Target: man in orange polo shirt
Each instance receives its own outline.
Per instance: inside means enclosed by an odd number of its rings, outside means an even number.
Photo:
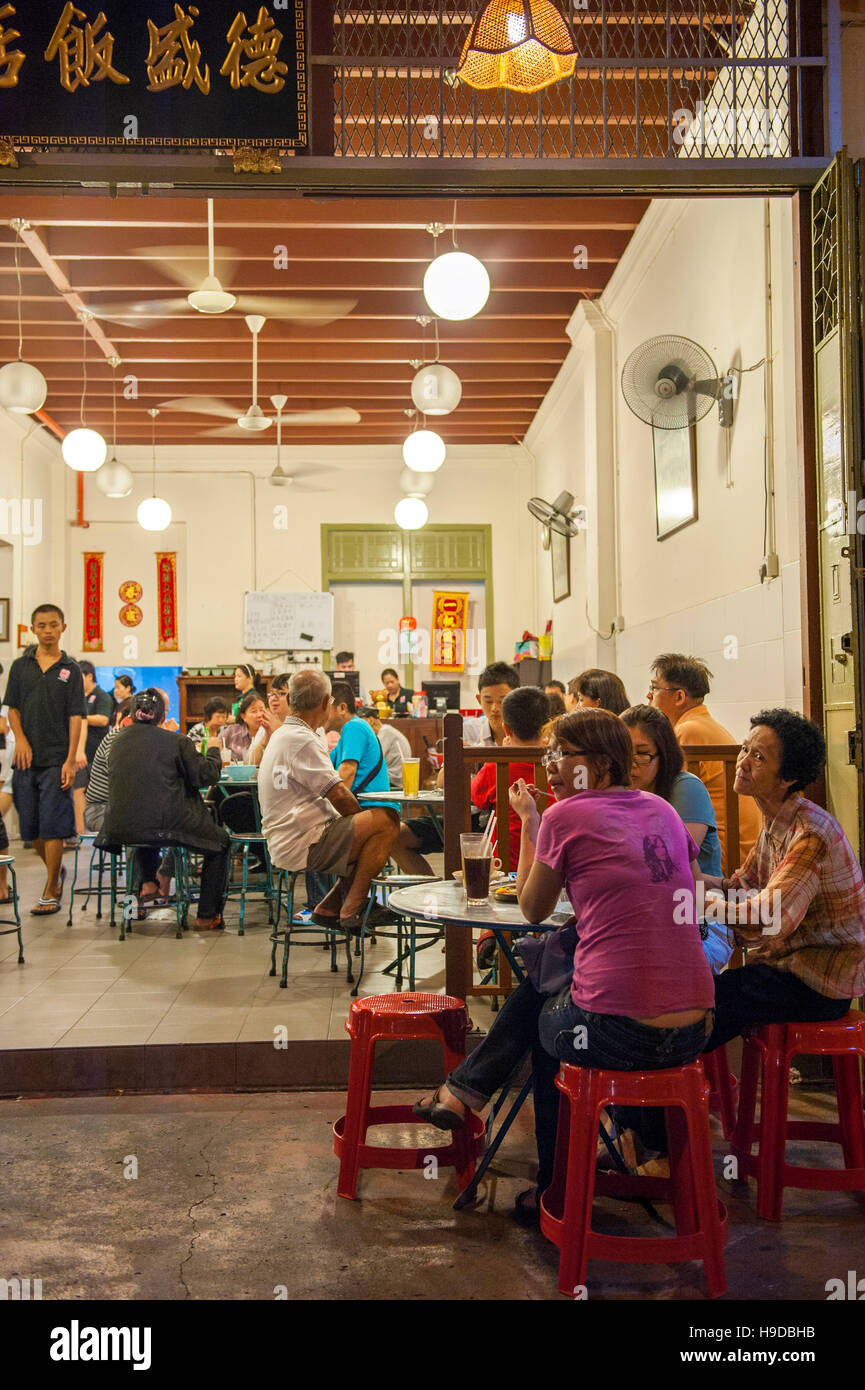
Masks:
[[[703,661],[677,653],[660,655],[652,665],[652,678],[647,697],[650,703],[667,715],[674,727],[678,742],[684,749],[691,745],[727,745],[738,747],[739,743],[728,730],[712,717],[703,702],[710,689],[709,680],[712,675]],[[724,768],[721,762],[699,762],[699,775],[708,790],[715,812],[723,859],[730,874],[743,865],[762,828],[762,818],[754,799],[739,795],[739,864],[728,864],[726,851],[727,835],[724,796]]]

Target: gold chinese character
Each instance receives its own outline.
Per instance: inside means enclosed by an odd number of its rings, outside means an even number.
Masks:
[[[210,93],[210,72],[207,64],[200,71],[201,49],[197,42],[190,41],[189,30],[200,13],[196,7],[190,5],[188,16],[180,4],[174,4],[175,19],[159,29],[149,18],[147,22],[150,39],[150,49],[147,61],[148,91],[155,92],[179,85],[188,91],[194,82],[205,96]]]
[[[228,57],[220,70],[221,74],[229,77],[233,89],[251,86],[262,92],[277,94],[284,88],[288,65],[277,58],[284,35],[276,27],[266,8],[262,6],[254,24],[248,25],[245,12],[239,11],[227,34],[231,47]],[[248,27],[250,37],[241,37]]]
[[[11,4],[4,4],[0,9],[0,74],[0,88],[18,86],[18,74],[26,55],[18,51],[7,52],[7,47],[21,36],[18,31],[11,29],[6,30],[4,20],[15,16],[16,11]]]
[[[72,23],[73,19],[86,21],[86,13],[78,9],[68,0],[44,56],[49,62],[59,55],[61,83],[68,92],[73,92],[81,85],[88,86],[91,80],[98,81],[108,78],[116,84],[126,84],[131,80],[112,67],[114,39],[110,33],[100,34],[106,22],[104,13],[100,12],[93,23],[85,22],[84,28]]]

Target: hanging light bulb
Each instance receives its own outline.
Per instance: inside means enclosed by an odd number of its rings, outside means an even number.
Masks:
[[[444,440],[436,432],[424,429],[415,431],[406,438],[402,450],[404,462],[409,469],[418,473],[435,473],[443,464],[446,457],[446,446]]]
[[[455,202],[452,235],[454,249],[441,256],[435,255],[424,276],[423,291],[427,304],[434,314],[449,321],[464,321],[477,315],[486,305],[491,289],[490,277],[483,263],[474,256],[459,250],[456,233],[456,206]],[[447,228],[441,223],[429,223],[426,229],[436,240]]]
[[[399,483],[401,491],[405,494],[411,496],[426,496],[433,490],[435,479],[432,473],[419,473],[405,467],[400,474]]]
[[[114,499],[124,498],[132,492],[134,484],[134,478],[130,469],[116,459],[117,421],[116,373],[112,381],[113,410],[113,437],[111,458],[98,471],[96,478],[96,485],[105,496]],[[110,363],[115,369],[120,363],[118,358],[112,358]]]
[[[102,466],[107,456],[107,443],[101,434],[86,427],[85,414],[85,403],[87,384],[87,323],[94,315],[83,313],[79,315],[82,324],[83,333],[82,352],[82,392],[80,409],[81,427],[70,432],[63,441],[61,448],[62,456],[69,467],[78,472],[94,472]]]
[[[452,413],[459,405],[462,395],[462,384],[458,375],[448,367],[437,361],[421,368],[412,381],[411,390],[412,399],[416,407],[424,413],[435,416],[443,416]]]
[[[137,512],[137,519],[140,526],[147,531],[164,531],[172,522],[172,512],[168,503],[156,495],[156,418],[160,412],[155,407],[147,411],[152,420],[152,456],[153,478],[153,495],[140,503]]]
[[[14,262],[17,279],[18,295],[18,357],[16,361],[5,364],[0,370],[0,405],[12,413],[35,413],[44,406],[47,395],[47,382],[39,369],[23,360],[22,288],[19,259],[19,233],[30,225],[19,219],[14,219],[10,224],[16,233],[14,249]]]
[[[416,530],[422,528],[428,520],[429,514],[427,506],[423,499],[419,497],[408,496],[400,500],[396,505],[394,511],[394,519],[403,530]]]
[[[556,82],[573,76],[578,55],[569,25],[554,0],[490,0],[470,30],[456,73],[457,78],[469,86],[478,89],[506,88],[521,93],[537,92]]]

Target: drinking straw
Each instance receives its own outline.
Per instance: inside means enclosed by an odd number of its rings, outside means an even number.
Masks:
[[[482,849],[485,851],[492,848],[492,836],[496,826],[496,812],[493,810],[487,823],[482,842]]]

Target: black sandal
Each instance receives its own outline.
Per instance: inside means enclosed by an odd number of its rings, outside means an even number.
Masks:
[[[425,1107],[420,1098],[412,1108],[413,1113],[417,1118],[442,1130],[451,1131],[462,1129],[465,1125],[465,1115],[460,1115],[439,1102],[440,1086],[434,1094],[431,1103]]]
[[[524,1225],[540,1226],[540,1194],[537,1187],[533,1187],[520,1192],[514,1202],[514,1218]],[[533,1203],[528,1202],[531,1197]]]

